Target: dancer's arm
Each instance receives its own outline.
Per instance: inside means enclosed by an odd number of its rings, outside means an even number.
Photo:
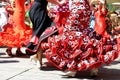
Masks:
[[[98,3],[98,0],[91,0],[89,4],[90,4],[90,6],[91,10],[97,11],[95,10],[97,10],[96,3]],[[93,5],[94,5],[94,6],[93,7]]]
[[[56,5],[61,5],[67,1],[68,0],[57,1],[59,0],[46,0],[49,2]]]
[[[14,9],[12,8],[7,8],[8,11],[14,12]]]
[[[106,0],[100,0],[102,8],[101,9],[102,12],[105,16],[108,12],[108,10],[106,6]]]

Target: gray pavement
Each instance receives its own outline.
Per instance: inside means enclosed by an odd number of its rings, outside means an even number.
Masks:
[[[99,73],[98,77],[92,78],[90,77],[90,73],[91,72],[87,71],[78,72],[76,76],[73,78],[64,77],[62,71],[60,71],[51,65],[49,63],[48,67],[43,68],[43,70],[40,70],[40,69],[36,67],[36,65],[31,62],[29,58],[21,57],[22,58],[18,57],[17,58],[13,57],[15,58],[8,57],[5,53],[6,48],[2,47],[0,49],[0,80],[120,80],[120,58],[117,59],[109,65],[108,66],[104,65],[103,66],[99,68]],[[47,62],[47,61],[44,57],[43,62]]]

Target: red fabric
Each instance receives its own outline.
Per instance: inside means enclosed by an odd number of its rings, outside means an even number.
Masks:
[[[55,26],[53,26],[45,30],[42,34],[43,35],[48,34],[53,31],[58,27]]]
[[[98,33],[102,35],[102,37],[94,32],[92,32],[92,30],[88,28],[89,26],[91,12],[88,1],[86,0],[81,0],[78,2],[74,2],[74,0],[73,1],[73,5],[75,6],[71,8],[71,11],[68,17],[66,22],[63,26],[63,29],[60,35],[54,35],[48,38],[48,43],[46,44],[50,44],[46,47],[48,47],[44,52],[48,61],[54,65],[56,67],[61,70],[74,71],[81,71],[96,68],[100,67],[103,63],[109,64],[118,57],[118,53],[117,47],[116,40],[112,40],[111,38],[105,36],[105,37],[103,36],[105,32],[106,25],[104,21],[105,21],[104,15],[103,17],[104,11],[102,14],[99,10],[97,14],[96,13],[97,22],[96,26],[96,30],[99,29],[98,32]],[[81,4],[82,2],[82,6]],[[61,19],[60,17],[59,19]]]
[[[25,11],[29,10],[33,3],[32,1],[31,3],[30,3],[26,6],[25,7]]]
[[[57,10],[56,11],[56,16],[54,20],[58,26],[58,27],[62,24],[63,26],[66,22],[66,19],[69,15],[70,14],[68,2],[64,3],[64,4],[60,6],[56,6]]]
[[[8,0],[2,0],[2,2],[6,2]]]
[[[89,67],[90,70],[96,68],[100,67],[102,65],[102,61],[97,61],[97,62],[90,64]]]
[[[97,12],[96,10],[94,14],[95,18],[95,23],[94,30],[99,34],[103,36],[104,36],[105,30],[106,28],[105,17],[102,12],[102,11],[98,9]]]
[[[84,64],[82,60],[79,64],[78,62],[78,68],[77,66],[78,71],[81,71],[86,70],[87,65]]]
[[[12,11],[8,10],[13,8],[10,6],[6,6],[5,8],[7,12],[11,15],[13,15],[14,11]]]
[[[120,56],[120,38],[117,38],[117,42],[118,50],[118,56]]]
[[[32,39],[30,39],[30,42],[34,43],[36,45],[38,42],[38,38],[39,37],[36,36],[32,37]]]
[[[54,21],[58,24],[63,24],[63,26],[66,22],[66,19],[69,15],[70,12],[57,12],[56,15],[57,16]]]

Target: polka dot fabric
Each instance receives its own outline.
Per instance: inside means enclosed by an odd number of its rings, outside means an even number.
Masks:
[[[64,29],[62,35],[55,35],[51,37],[48,38],[48,43],[43,44],[48,46],[47,47],[44,53],[45,53],[47,60],[59,69],[61,70],[74,71],[80,71],[87,70],[100,67],[101,65],[105,63],[108,64],[118,57],[118,49],[116,40],[114,39],[103,37],[100,35],[96,34],[96,32],[94,32],[89,28],[90,18],[91,12],[89,4],[87,0],[73,0],[72,3],[72,5],[70,13],[64,26]]]
[[[67,2],[65,3],[64,4],[60,6],[56,6],[56,17],[54,21],[56,22],[58,28],[59,26],[60,28],[61,23],[63,26],[66,22],[66,17],[67,19],[70,13],[69,6],[68,4],[70,3]]]

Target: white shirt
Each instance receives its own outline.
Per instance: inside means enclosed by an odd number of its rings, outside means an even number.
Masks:
[[[0,28],[3,29],[3,26],[7,24],[8,22],[8,14],[4,7],[1,7],[0,10]]]

